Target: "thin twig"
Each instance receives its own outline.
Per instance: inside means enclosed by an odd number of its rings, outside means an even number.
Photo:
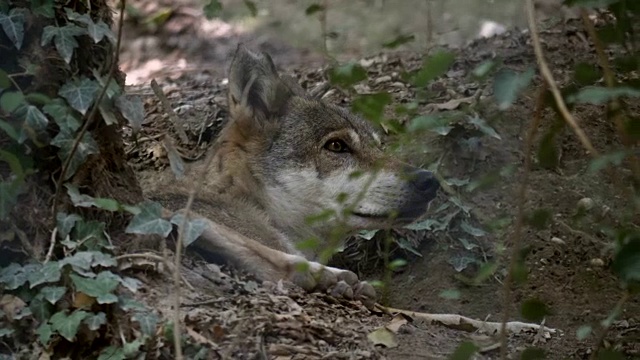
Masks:
[[[542,109],[544,105],[544,94],[546,90],[544,82],[540,87],[536,102],[536,106],[533,118],[526,136],[523,152],[524,160],[524,167],[521,182],[517,194],[517,212],[514,232],[512,238],[510,261],[507,274],[503,286],[503,316],[500,337],[501,346],[500,351],[502,360],[507,358],[507,341],[508,337],[507,332],[507,323],[509,319],[513,298],[511,287],[513,280],[513,273],[518,262],[521,245],[522,231],[524,224],[524,210],[526,199],[526,191],[531,165],[531,151],[536,133],[542,117]]]
[[[56,243],[56,239],[58,231],[58,227],[55,227],[52,232],[50,239],[50,245],[47,253],[43,263],[45,264],[49,262],[52,256],[54,248]]]
[[[174,288],[174,332],[175,358],[179,360],[183,359],[181,343],[180,318],[181,296],[180,282],[181,278],[180,268],[182,253],[182,245],[184,241],[184,235],[186,226],[188,222],[189,215],[195,196],[204,182],[206,173],[210,166],[213,158],[215,157],[215,151],[211,151],[202,170],[202,175],[198,177],[199,181],[196,181],[190,190],[188,200],[183,213],[183,220],[179,228],[179,233],[176,245],[175,254]],[[252,79],[247,86],[251,86],[253,82],[253,77]]]
[[[616,85],[615,75],[609,63],[609,60],[604,50],[604,47],[598,36],[594,25],[585,9],[581,9],[581,16],[586,30],[594,45],[599,64],[603,70],[604,79],[608,88],[614,88]],[[632,142],[625,129],[625,121],[620,100],[614,99],[607,105],[609,105],[616,128],[618,134],[624,146],[628,148],[632,147]],[[640,164],[636,155],[632,154],[630,157],[631,172],[632,171],[636,185],[640,184]]]
[[[547,63],[544,57],[535,18],[535,12],[533,0],[527,0],[526,3],[528,19],[528,23],[536,57],[541,73],[552,93],[562,117],[572,129],[582,144],[589,152],[592,157],[598,156],[597,150],[595,149],[587,136],[577,123],[577,122],[566,106],[564,101]]]
[[[168,99],[164,93],[162,89],[158,84],[154,78],[150,84],[153,91],[160,101],[166,113],[169,117],[177,134],[178,134],[183,143],[188,143],[189,141],[186,133],[183,128],[180,124],[180,121],[177,115],[173,109]]]
[[[62,184],[64,181],[71,161],[82,139],[87,131],[89,126],[95,118],[98,112],[99,106],[106,93],[110,83],[114,76],[118,68],[120,47],[121,47],[126,0],[121,0],[120,15],[118,27],[118,35],[116,44],[114,57],[104,85],[101,91],[96,99],[87,119],[78,133],[74,141],[72,148],[64,162],[60,176],[56,185],[56,191],[54,195],[52,208],[53,226],[55,225],[57,209],[62,188]]]

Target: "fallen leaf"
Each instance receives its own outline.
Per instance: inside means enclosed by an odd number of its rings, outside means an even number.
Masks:
[[[395,334],[396,333],[397,333],[400,327],[408,323],[408,322],[407,318],[403,315],[402,314],[398,314],[394,316],[394,317],[386,327],[389,330]]]
[[[95,304],[96,300],[95,298],[88,295],[82,292],[75,292],[73,299],[73,307],[77,309],[89,309]]]
[[[18,297],[11,295],[4,295],[0,300],[0,307],[5,314],[5,315],[10,322],[22,311],[22,309],[26,307],[26,303]]]

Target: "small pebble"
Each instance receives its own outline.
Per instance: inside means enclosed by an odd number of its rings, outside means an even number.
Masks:
[[[590,198],[587,197],[580,199],[577,204],[578,208],[581,209],[588,211],[592,209],[594,205],[594,201]]]
[[[593,266],[602,267],[604,266],[604,261],[602,259],[598,258],[595,258],[590,260],[590,264]]]
[[[551,242],[562,245],[564,245],[567,243],[564,240],[558,237],[552,237],[551,240]]]

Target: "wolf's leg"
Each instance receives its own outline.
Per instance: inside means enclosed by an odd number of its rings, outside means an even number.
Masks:
[[[249,271],[261,279],[275,282],[281,279],[290,281],[308,291],[325,291],[337,297],[354,298],[360,300],[368,307],[373,306],[376,294],[374,288],[368,283],[359,281],[357,275],[351,271],[325,266],[319,263],[307,261],[303,256],[287,253],[270,248],[224,225],[212,221],[206,218],[201,218],[208,223],[203,233],[193,245],[209,252],[218,254],[239,268]]]

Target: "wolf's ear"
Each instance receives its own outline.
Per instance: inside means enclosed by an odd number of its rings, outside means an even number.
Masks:
[[[268,119],[278,114],[292,94],[291,90],[284,81],[282,81],[270,56],[265,53],[256,54],[250,51],[243,45],[239,45],[233,58],[229,73],[229,110],[232,118],[241,119],[239,118],[262,120]]]

